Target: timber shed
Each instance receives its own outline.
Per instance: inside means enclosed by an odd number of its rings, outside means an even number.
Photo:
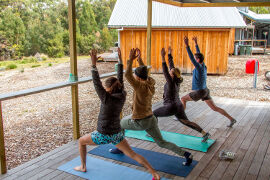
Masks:
[[[192,73],[193,66],[189,60],[183,40],[184,36],[188,36],[190,40],[190,45],[194,53],[195,49],[192,39],[193,36],[197,36],[200,48],[205,57],[205,62],[207,66],[209,74],[225,74],[227,71],[228,55],[233,53],[234,49],[235,31],[236,28],[244,28],[246,25],[238,11],[235,7],[178,7],[153,1],[152,10],[152,24],[151,59],[152,72],[161,73],[162,71],[160,50],[164,47],[168,49],[168,45],[172,47],[174,60],[177,67],[181,68],[183,73]],[[109,28],[114,28],[119,29],[119,43],[122,51],[123,59],[128,59],[129,51],[132,48],[141,48],[143,60],[146,62],[147,52],[147,0],[117,0],[108,25]],[[124,60],[124,65],[127,63]]]

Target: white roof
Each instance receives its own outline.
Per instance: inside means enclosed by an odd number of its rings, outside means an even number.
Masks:
[[[242,11],[240,9],[240,13],[241,13],[246,16],[252,19],[253,20],[264,23],[270,23],[270,14],[256,14],[255,12],[248,10],[248,12]]]
[[[232,28],[230,27],[241,28],[246,26],[246,25],[238,11],[235,7],[178,7],[153,1],[152,12],[152,27],[175,28]],[[117,0],[113,11],[109,21],[108,26],[112,28],[131,27],[147,27],[147,0]]]

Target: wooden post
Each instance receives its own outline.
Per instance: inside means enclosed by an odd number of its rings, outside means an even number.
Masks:
[[[77,61],[76,42],[76,21],[75,4],[75,0],[68,0],[68,8],[69,28],[70,48],[70,63],[71,73],[75,80],[77,80]],[[78,85],[74,85],[71,87],[72,103],[73,125],[73,138],[74,140],[79,139],[80,135],[79,124],[79,111],[78,92]]]
[[[1,174],[5,174],[7,172],[6,161],[5,149],[4,136],[3,122],[2,109],[1,100],[0,102],[0,122],[1,120],[0,125],[0,164]]]
[[[147,66],[151,66],[151,40],[152,24],[152,0],[148,0],[148,9],[147,16],[148,14],[147,25]]]
[[[252,31],[252,40],[251,49],[252,47],[251,51],[251,55],[254,53],[252,51],[254,50],[252,50],[254,45],[254,41],[255,29],[255,25],[253,25],[253,21],[251,21],[251,24],[253,28]]]

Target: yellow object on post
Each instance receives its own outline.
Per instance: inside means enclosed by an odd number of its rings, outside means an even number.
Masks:
[[[75,0],[68,0],[68,9],[69,27],[70,47],[70,63],[71,73],[74,77],[74,79],[77,79],[77,60],[76,41],[76,19],[75,4]],[[79,139],[80,135],[79,124],[79,111],[78,92],[78,86],[77,84],[71,86],[72,104],[73,124],[73,138],[74,140]]]

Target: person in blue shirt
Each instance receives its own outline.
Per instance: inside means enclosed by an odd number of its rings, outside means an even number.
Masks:
[[[195,67],[193,71],[192,86],[192,92],[182,97],[181,100],[185,110],[187,101],[196,101],[200,100],[205,101],[208,106],[213,110],[217,112],[218,112],[226,117],[230,120],[230,125],[229,123],[228,127],[232,127],[237,121],[232,117],[223,109],[217,106],[216,105],[210,95],[210,92],[206,85],[207,73],[207,68],[205,64],[204,63],[204,57],[202,53],[200,53],[200,50],[197,41],[197,37],[193,37],[196,47],[196,52],[194,56],[191,50],[190,49],[189,44],[189,40],[185,35],[184,39],[184,43],[185,43],[188,54],[191,61]]]

